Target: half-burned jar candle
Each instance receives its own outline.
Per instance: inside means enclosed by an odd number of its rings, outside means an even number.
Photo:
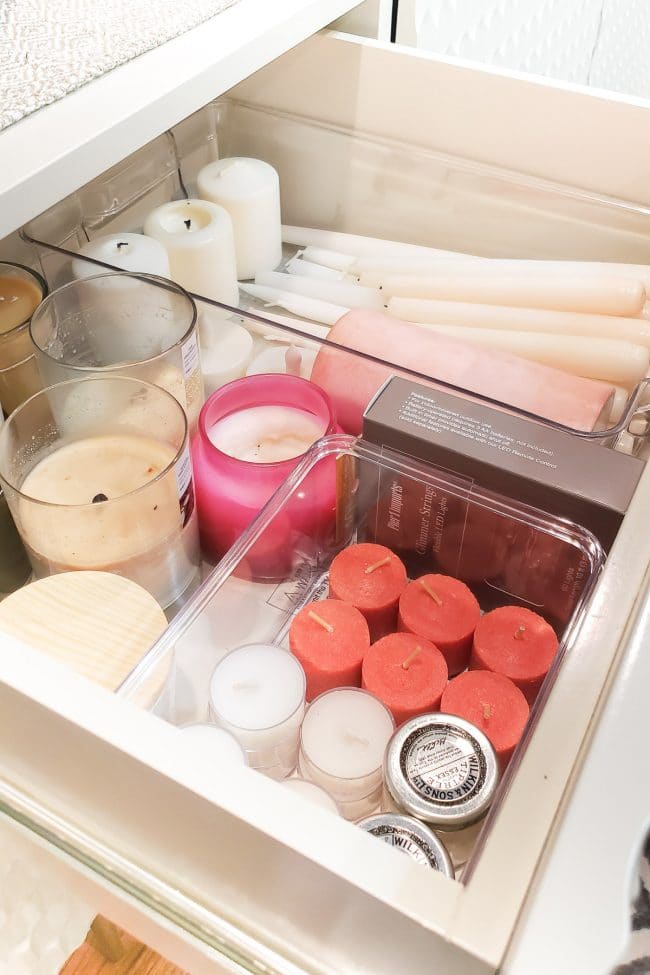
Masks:
[[[416,863],[436,870],[451,878],[454,878],[454,870],[448,853],[442,842],[430,828],[413,817],[392,813],[381,813],[369,817],[356,824],[361,828],[409,857]]]
[[[386,751],[384,762],[384,811],[396,811],[420,819],[439,833],[456,868],[465,863],[470,855],[484,818],[493,800],[499,776],[495,752],[486,736],[471,723],[454,715],[426,714],[412,719],[403,725],[393,736]]]

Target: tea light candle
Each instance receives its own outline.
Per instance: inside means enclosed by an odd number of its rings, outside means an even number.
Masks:
[[[501,770],[505,769],[520,739],[529,716],[529,706],[521,690],[507,677],[490,671],[476,670],[460,674],[449,683],[443,692],[440,710],[445,713],[454,714],[466,719],[485,733],[494,748]]]
[[[201,329],[201,367],[207,396],[225,384],[241,377],[245,374],[253,352],[253,337],[247,329],[234,322],[224,322],[206,334],[206,330]]]
[[[282,261],[280,190],[278,172],[269,164],[261,160],[248,157],[231,157],[210,163],[199,171],[197,182],[199,196],[205,200],[209,200],[225,208],[231,216],[233,226],[238,277],[242,279],[253,278],[258,271],[276,268]]]
[[[387,547],[371,543],[363,543],[349,546],[336,555],[330,567],[329,582],[330,597],[351,603],[365,616],[369,627],[372,642],[396,628],[399,599],[407,584],[406,569],[400,559]]]
[[[476,627],[469,669],[487,670],[503,674],[508,677],[520,688],[529,704],[533,703],[558,649],[558,639],[550,624],[540,616],[527,608],[516,606],[504,606],[491,611],[482,616]]]
[[[406,633],[388,634],[372,645],[364,657],[362,668],[362,686],[380,699],[390,710],[397,726],[426,711],[435,711],[439,709],[442,694],[449,678],[446,661],[439,649],[426,639]]]
[[[140,272],[170,278],[170,266],[167,253],[163,245],[152,237],[137,233],[124,233],[99,236],[79,249],[80,256],[102,262],[129,272]],[[101,273],[102,268],[78,258],[72,261],[72,274],[77,279],[83,279]]]
[[[307,604],[293,619],[289,632],[289,645],[291,650],[300,661],[305,671],[307,682],[307,699],[312,700],[324,691],[343,686],[360,686],[362,662],[371,645],[367,622],[361,613],[351,605],[331,598]]]
[[[163,204],[147,216],[144,226],[145,234],[158,240],[166,250],[169,261],[171,278],[189,291],[234,306],[238,305],[238,292],[232,222],[226,210],[214,203],[201,200],[181,200]]]
[[[370,814],[379,804],[382,782],[382,761],[387,744],[394,730],[394,721],[389,711],[377,698],[365,691],[354,688],[340,688],[323,693],[309,706],[302,725],[299,762],[301,775],[323,787],[336,801],[342,816],[349,820],[356,820]]]
[[[269,374],[273,373],[280,374],[285,373],[291,375],[297,375],[309,380],[317,352],[313,349],[305,349],[295,345],[282,345],[264,349],[253,359],[246,371],[246,375]]]
[[[231,414],[216,422],[208,431],[208,436],[213,445],[229,456],[241,460],[258,463],[274,463],[298,457],[307,451],[324,432],[324,424],[311,414],[292,407],[271,405],[248,408]]]
[[[334,801],[324,789],[314,783],[298,777],[295,777],[284,780],[283,785],[293,793],[299,795],[312,804],[328,810],[338,816],[339,814],[338,807]]]
[[[286,778],[296,766],[299,732],[304,713],[306,681],[304,671],[296,658],[286,651],[271,645],[253,644],[235,649],[223,657],[213,672],[209,689],[209,706],[211,715],[216,722],[235,736],[246,752],[249,765],[276,779]]]
[[[469,588],[460,580],[440,574],[427,574],[409,584],[400,597],[398,614],[400,630],[415,634],[433,642],[445,657],[450,675],[454,675],[467,667],[471,651],[474,632],[480,618],[480,606]]]
[[[461,717],[444,714],[427,714],[411,719],[395,732],[386,750],[384,762],[385,791],[382,804],[384,811],[410,815],[428,824],[442,839],[455,867],[461,866],[469,857],[495,793],[499,778],[499,771],[494,749],[483,732]]]
[[[184,726],[178,729],[182,735],[183,742],[187,742],[194,752],[205,756],[210,762],[214,762],[218,768],[222,764],[233,764],[245,767],[248,763],[245,751],[234,735],[222,728],[209,724],[197,723]]]

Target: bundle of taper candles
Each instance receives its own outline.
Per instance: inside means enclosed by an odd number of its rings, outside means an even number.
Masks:
[[[297,765],[301,779],[321,788],[344,817],[370,827],[381,804],[383,825],[397,829],[412,828],[404,817],[413,817],[436,831],[456,867],[465,861],[494,793],[498,779],[510,760],[528,721],[529,712],[559,647],[555,631],[542,617],[521,605],[504,606],[483,614],[474,595],[460,579],[431,573],[409,581],[403,561],[386,546],[362,542],[342,549],[330,562],[328,597],[304,605],[292,618],[288,636],[290,653],[275,645],[245,645],[227,653],[214,670],[209,687],[210,719],[238,739],[250,766],[278,780],[288,779]],[[452,816],[446,806],[451,791],[459,801]],[[406,759],[395,763],[391,757],[404,748],[408,741]]]

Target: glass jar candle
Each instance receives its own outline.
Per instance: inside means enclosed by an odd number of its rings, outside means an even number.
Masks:
[[[440,839],[425,825],[412,817],[400,815],[396,813],[380,813],[362,820],[357,824],[360,828],[381,840],[408,857],[418,864],[438,871],[450,878],[454,878],[454,870],[448,853]]]
[[[3,493],[0,487],[0,599],[13,592],[24,584],[31,574],[31,567],[13,520]]]
[[[30,331],[39,371],[46,386],[72,379],[81,379],[95,375],[125,375],[151,382],[169,391],[186,410],[191,430],[195,429],[203,399],[203,387],[197,336],[197,311],[194,301],[183,289],[165,279],[150,275],[118,271],[91,275],[58,288],[45,299],[32,317]]]
[[[29,334],[29,327],[32,314],[48,292],[46,281],[36,271],[19,264],[0,261],[0,405],[7,415],[42,386]]]
[[[413,718],[401,726],[389,742],[384,761],[384,811],[410,815],[426,823],[440,836],[456,868],[462,866],[470,855],[494,796],[499,778],[496,755],[486,736],[470,722],[453,715],[433,713]]]
[[[102,377],[59,384],[35,394],[10,416],[0,430],[0,482],[37,578],[61,572],[85,569],[108,571],[127,577],[147,589],[165,609],[173,605],[197,577],[199,558],[197,519],[195,514],[186,413],[171,395],[159,387],[128,377]]]
[[[238,538],[315,441],[339,430],[328,398],[319,387],[299,377],[286,375],[258,375],[239,379],[219,389],[206,401],[199,418],[198,432],[192,447],[202,548],[209,558],[218,560]],[[293,539],[300,533],[320,543],[334,527],[336,508],[336,464],[330,459],[315,466],[292,497],[283,513],[252,549],[248,560],[252,574],[258,578],[283,578],[289,570]]]

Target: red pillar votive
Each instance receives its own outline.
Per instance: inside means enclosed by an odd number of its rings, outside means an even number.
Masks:
[[[470,666],[472,670],[487,670],[507,676],[520,688],[529,704],[533,703],[558,649],[558,639],[550,624],[539,615],[526,608],[518,606],[508,606],[495,609],[481,617],[475,631]]]
[[[444,713],[454,714],[467,720],[484,732],[494,748],[502,771],[507,765],[520,739],[529,716],[529,705],[523,693],[507,676],[485,670],[463,672],[449,682],[442,695],[440,710]]]
[[[403,563],[392,551],[384,546],[372,543],[362,543],[349,546],[338,554],[332,562],[329,575],[329,593],[332,598],[349,602],[359,610],[367,620],[370,632],[370,640],[374,641],[396,629],[399,598],[407,584],[407,574]]]
[[[443,692],[448,680],[447,664],[441,651],[429,641],[409,633],[395,633],[384,637],[372,645],[363,659],[362,672],[362,687],[374,694],[390,709],[397,726],[421,713],[438,710]]]
[[[304,669],[307,681],[307,700],[311,700],[328,690],[343,686],[360,687],[362,660],[370,645],[368,625],[363,615],[352,605],[333,599],[326,599],[307,604],[293,619],[289,633],[289,643],[292,653],[297,657]]]
[[[399,600],[399,630],[413,633],[434,643],[446,658],[450,676],[458,673],[468,665],[474,631],[480,618],[480,607],[471,590],[461,581],[446,575],[428,574],[417,579],[406,587]]]

